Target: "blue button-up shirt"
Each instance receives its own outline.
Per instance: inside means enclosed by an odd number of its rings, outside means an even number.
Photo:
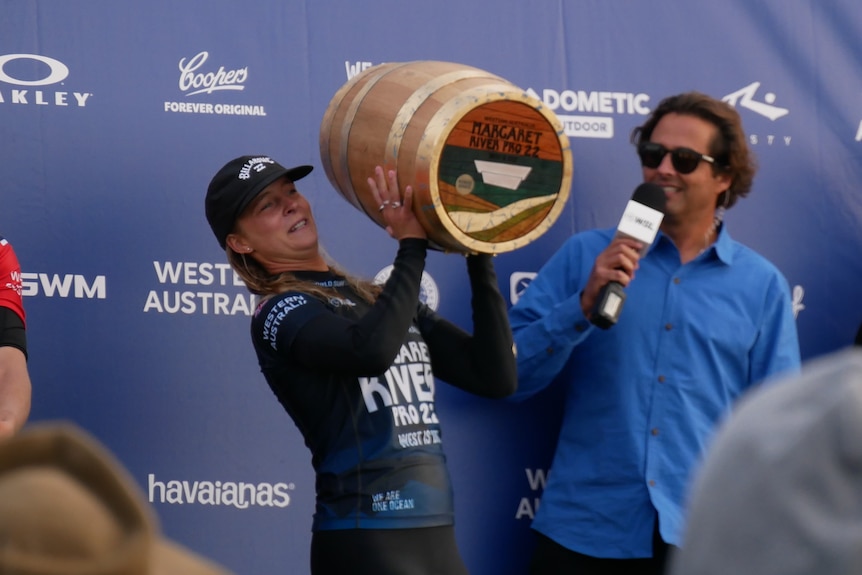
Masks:
[[[611,242],[615,229],[585,232],[571,237],[540,271],[509,314],[518,353],[519,388],[515,398],[528,397],[556,380],[567,387],[564,416],[558,443],[533,528],[570,549],[595,557],[628,558],[650,557],[657,513],[663,540],[679,546],[683,523],[684,501],[692,472],[704,452],[715,425],[745,389],[771,376],[800,369],[800,354],[788,283],[774,265],[721,230],[714,245],[684,266],[672,241],[661,233],[640,263],[634,279],[626,289],[627,296],[618,323],[606,331],[591,325],[582,312],[579,299],[597,255]]]

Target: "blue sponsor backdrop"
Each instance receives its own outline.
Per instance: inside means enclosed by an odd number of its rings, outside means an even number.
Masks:
[[[299,186],[314,204],[325,246],[338,261],[370,278],[392,262],[395,242],[334,192],[319,164],[318,129],[330,98],[350,77],[371,65],[394,61],[447,60],[488,70],[537,95],[560,116],[571,139],[575,175],[567,208],[548,233],[524,248],[496,257],[501,288],[512,300],[567,235],[592,226],[614,226],[641,175],[628,135],[663,96],[694,88],[726,99],[739,109],[761,167],[752,195],[728,212],[729,231],[775,262],[793,285],[803,356],[807,359],[849,344],[862,318],[859,290],[862,264],[862,10],[856,0],[726,0],[722,2],[567,0],[438,0],[434,2],[301,0],[115,1],[0,0],[0,230],[16,247],[25,275],[35,419],[70,418],[100,436],[127,464],[153,502],[168,534],[243,574],[306,573],[313,493],[310,459],[295,428],[277,404],[259,374],[248,336],[249,297],[228,270],[203,216],[203,195],[210,176],[228,159],[245,153],[271,155],[286,164],[313,163],[318,169]],[[556,437],[556,389],[521,405],[481,400],[441,385],[437,394],[456,491],[457,533],[466,562],[475,575],[522,574],[532,543],[529,527]],[[468,290],[462,257],[434,252],[426,267],[439,292],[439,311],[469,328]],[[241,483],[253,484],[257,496],[240,504],[226,493]]]

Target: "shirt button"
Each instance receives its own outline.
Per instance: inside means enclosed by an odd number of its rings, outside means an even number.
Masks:
[[[651,435],[655,436],[659,435],[659,431],[657,428],[653,428],[651,431]]]
[[[649,480],[649,482],[648,482],[651,487],[654,487],[656,484],[657,483],[653,480]]]
[[[666,323],[665,325],[665,329],[668,331],[670,331],[672,328],[673,327],[671,323]]]
[[[664,375],[660,375],[659,377],[658,375],[658,381],[659,383],[663,383],[666,381],[666,377]]]
[[[547,355],[553,355],[554,351],[552,347],[548,347],[546,350]]]
[[[679,284],[681,283],[681,279],[677,277],[673,279],[673,283],[678,285]]]

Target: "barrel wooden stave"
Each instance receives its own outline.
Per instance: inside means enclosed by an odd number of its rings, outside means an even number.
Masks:
[[[366,182],[376,165],[397,170],[400,185],[412,184],[414,188],[414,210],[435,248],[446,251],[498,253],[521,247],[545,231],[554,221],[545,222],[542,218],[557,218],[567,195],[571,176],[571,163],[568,142],[557,119],[537,101],[500,77],[476,68],[448,62],[421,61],[383,64],[368,69],[345,84],[332,99],[321,124],[320,147],[323,166],[334,187],[348,201],[381,226],[385,225]],[[493,227],[470,236],[450,220],[451,215],[464,210],[490,210],[496,207],[475,197],[475,206],[465,208],[450,184],[438,182],[440,156],[449,143],[460,142],[458,122],[482,109],[511,101],[524,106],[523,112],[533,122],[546,122],[559,141],[549,155],[563,165],[561,181],[566,189],[559,201],[525,214],[518,214],[519,222],[508,222],[503,233],[497,234]],[[457,213],[463,220],[465,213]]]

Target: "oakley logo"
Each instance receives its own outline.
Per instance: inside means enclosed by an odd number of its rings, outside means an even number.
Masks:
[[[0,104],[33,105],[66,107],[68,106],[85,107],[93,94],[86,92],[53,91],[31,88],[35,88],[63,83],[69,75],[69,69],[64,63],[49,57],[32,54],[0,54],[0,82],[19,86],[6,91],[0,90]]]
[[[790,113],[788,109],[772,105],[776,97],[774,93],[766,93],[764,97],[764,101],[755,101],[754,97],[761,84],[760,82],[755,82],[747,86],[722,98],[723,101],[735,107],[742,107],[748,109],[773,121]]]
[[[45,56],[30,54],[8,54],[6,55],[0,55],[0,82],[4,82],[16,85],[25,86],[44,86],[58,83],[64,80],[69,74],[69,70],[67,66],[58,60]],[[32,60],[47,65],[48,69],[48,74],[44,77],[40,79],[26,80],[12,77],[5,69],[5,65],[16,60]]]

